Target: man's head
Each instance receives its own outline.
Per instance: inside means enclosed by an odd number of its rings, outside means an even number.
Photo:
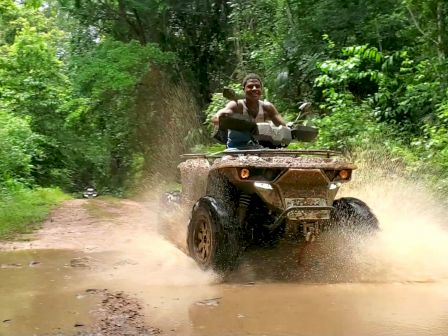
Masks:
[[[261,96],[262,90],[262,83],[261,78],[257,74],[251,73],[247,75],[246,75],[244,79],[243,80],[243,86],[246,98],[247,99],[259,100]]]

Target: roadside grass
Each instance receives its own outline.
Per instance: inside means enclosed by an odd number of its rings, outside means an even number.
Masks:
[[[7,191],[0,194],[0,239],[11,239],[19,234],[28,233],[39,227],[40,223],[46,218],[53,207],[70,198],[67,194],[63,193],[60,189],[52,188],[38,188],[32,189],[24,188],[20,188],[13,191]]]

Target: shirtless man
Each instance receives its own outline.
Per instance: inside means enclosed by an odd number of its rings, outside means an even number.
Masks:
[[[223,115],[237,113],[247,115],[249,119],[255,122],[261,122],[272,121],[277,126],[286,126],[285,122],[273,104],[267,101],[260,100],[262,92],[262,83],[260,77],[253,73],[246,76],[243,81],[243,86],[245,95],[245,99],[241,99],[237,101],[231,101],[222,109],[218,111],[212,119],[212,121],[217,127],[219,124],[219,117]],[[229,130],[227,146],[229,148],[238,148],[250,146],[252,135],[248,132],[242,132],[234,130]]]

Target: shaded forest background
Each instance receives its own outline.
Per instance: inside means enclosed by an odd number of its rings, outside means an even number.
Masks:
[[[247,72],[257,72],[264,78],[265,94],[290,121],[297,117],[299,103],[306,101],[312,102],[312,114],[306,115],[304,122],[318,126],[321,131],[319,140],[310,146],[332,148],[351,153],[361,148],[384,153],[402,163],[404,169],[422,176],[434,187],[443,192],[448,191],[448,3],[444,0],[264,0],[250,2],[238,0],[20,0],[0,0],[0,196],[5,214],[15,195],[56,187],[73,194],[93,185],[101,192],[121,195],[140,189],[151,178],[169,179],[174,173],[179,154],[199,144],[211,144],[206,121],[224,102],[219,93],[224,86],[237,85]]]

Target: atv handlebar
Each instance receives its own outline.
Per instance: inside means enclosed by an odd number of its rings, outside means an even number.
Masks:
[[[246,116],[236,113],[226,114],[219,117],[219,128],[221,132],[225,132],[229,129],[245,132],[248,132],[254,135],[259,135],[259,128],[256,123]],[[291,126],[287,125],[291,131],[291,137],[299,141],[307,142],[312,141],[317,137],[318,133],[318,129],[313,127],[292,124]]]

